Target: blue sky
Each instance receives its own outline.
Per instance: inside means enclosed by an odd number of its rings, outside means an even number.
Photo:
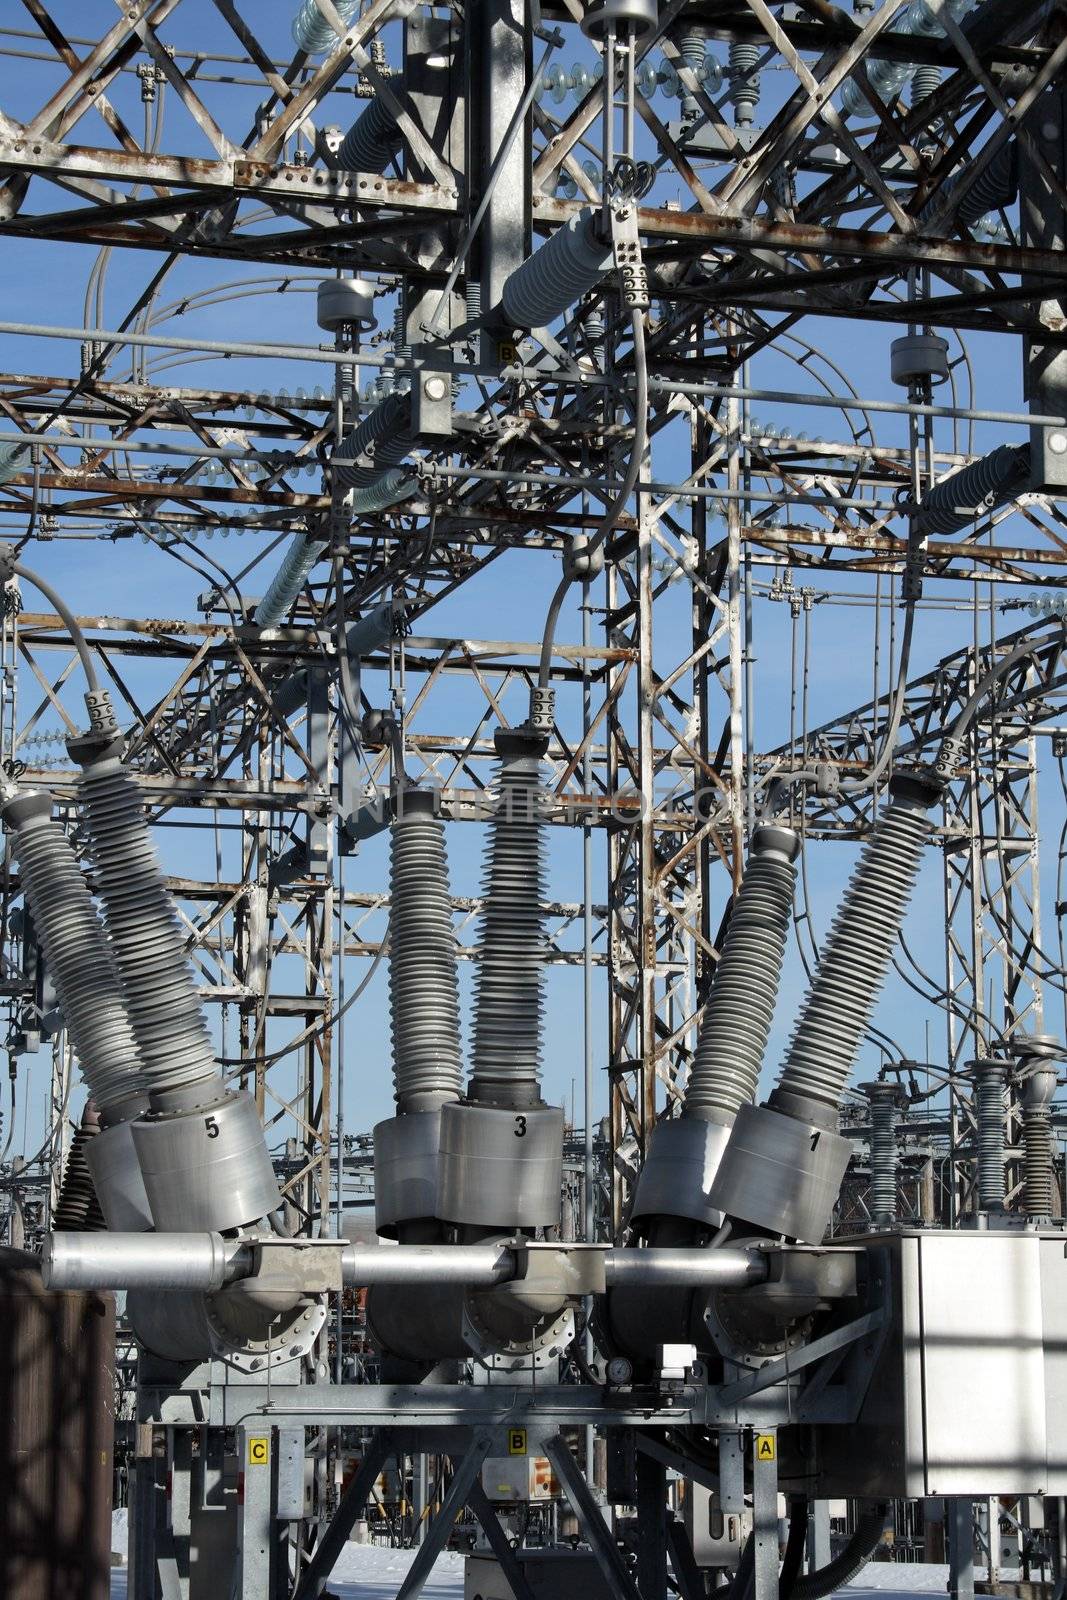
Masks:
[[[82,613],[190,616],[204,584],[158,549],[131,541],[59,542],[27,552]],[[871,600],[872,580],[797,570],[795,584],[833,594],[815,605],[810,618],[809,722],[816,724],[870,698],[875,615]],[[555,557],[514,550],[418,621],[419,634],[502,639],[537,638],[559,569]],[[7,241],[0,251],[0,288],[5,318],[80,325],[85,286],[97,252],[74,245]],[[385,972],[380,969],[346,1026],[346,1127],[356,1132],[389,1112],[390,1086]],[[184,337],[318,341],[313,295],[272,291],[181,316],[169,326]],[[754,613],[756,747],[771,749],[789,734],[790,626],[789,606],[765,596],[772,569],[760,567]],[[554,966],[546,980],[545,1093],[570,1105],[573,1084],[581,1096],[581,970]],[[889,381],[889,346],[898,329],[810,318],[797,331],[840,366],[861,395],[899,397]],[[309,363],[217,359],[168,368],[160,381],[293,392],[330,382],[329,369]],[[929,582],[926,596],[938,606],[920,609],[912,658],[913,677],[972,637],[972,585]],[[978,405],[1021,408],[1021,350],[1015,341],[966,336]],[[912,1056],[943,1059],[944,1020],[896,980],[889,983],[878,1020]],[[920,964],[940,981],[944,968],[940,860],[932,850],[926,858],[907,937]],[[848,843],[812,843],[808,854],[813,928],[825,932],[856,853]],[[7,372],[77,373],[78,345],[0,335],[0,362]],[[40,104],[57,75],[51,68],[0,58],[0,105],[10,116],[23,117]],[[212,5],[185,0],[161,35],[167,41],[239,53]],[[132,252],[113,257],[106,284],[104,324],[114,328],[156,268],[155,256]],[[1054,855],[1064,807],[1052,763],[1041,787],[1046,947],[1054,948]],[[668,673],[684,651],[689,621],[685,585],[677,584],[658,607],[654,651],[657,670]],[[549,894],[568,901],[580,898],[581,834],[551,829]],[[165,300],[248,275],[269,278],[273,270],[204,261],[181,263],[166,286]],[[481,875],[482,828],[456,825],[448,829],[454,893],[476,893]],[[754,402],[753,417],[828,440],[844,436],[835,413]],[[258,97],[251,88],[204,84],[204,98],[228,132],[242,136]],[[805,982],[798,954],[791,947],[768,1060],[771,1070],[780,1059]],[[207,867],[212,847],[209,834],[162,832],[160,846],[171,869],[191,874]],[[387,840],[380,836],[343,867],[348,890],[374,892],[386,882]],[[478,695],[454,681],[435,698],[434,730],[466,731]],[[753,368],[754,383],[793,390],[815,387],[791,354],[771,351]],[[75,33],[98,35],[116,16],[112,6],[93,0],[49,7]],[[168,96],[161,148],[170,153],[204,153],[202,137]],[[257,10],[257,33],[281,58],[288,58],[290,6],[277,4]],[[605,1112],[606,993],[600,970],[593,981],[598,1092],[594,1114]],[[684,469],[685,429],[678,425],[656,446],[654,477],[668,481]],[[205,543],[204,550],[230,567],[242,566],[261,544],[259,535]],[[124,79],[111,97],[137,128],[141,111],[137,80]],[[903,418],[878,417],[874,437],[883,448],[907,441]],[[980,451],[1022,434],[998,425],[977,425],[974,448]],[[1012,632],[1024,617],[994,609],[1020,592],[1004,588],[994,598],[993,631]],[[594,839],[594,900],[605,898],[604,838]],[[558,637],[571,642],[581,636],[575,599],[565,606]],[[163,682],[130,664],[131,680],[149,700]],[[728,893],[724,873],[714,878],[713,926]],[[938,449],[953,449],[952,425],[941,421],[934,428]],[[462,963],[463,1012],[469,1020],[472,965]],[[85,121],[76,137],[107,144],[99,123]],[[856,1078],[871,1077],[879,1055],[867,1046]],[[32,1063],[38,1105],[43,1102],[45,1061]],[[338,122],[353,114],[351,96],[335,97]],[[1055,1029],[1063,1016],[1051,994],[1047,1022]],[[890,611],[886,584],[881,626],[884,649]],[[350,989],[364,967],[353,960],[345,977]],[[261,593],[266,579],[250,577],[245,592]],[[568,707],[561,699],[561,716],[573,722],[577,699]],[[369,674],[365,686],[372,697],[384,687]],[[979,636],[988,638],[991,616],[985,611]]]

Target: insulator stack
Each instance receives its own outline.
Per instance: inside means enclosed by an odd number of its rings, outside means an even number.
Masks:
[[[755,1099],[780,981],[796,879],[795,861],[800,841],[791,828],[767,826],[756,831],[746,869],[738,891],[706,1003],[685,1096],[683,1114],[731,1124],[740,1106]]]
[[[988,1059],[975,1062],[973,1068],[977,1153],[977,1177],[979,1205],[982,1211],[995,1212],[1004,1210],[1005,1164],[1005,1089],[1007,1069],[1003,1061]]]
[[[403,147],[403,137],[393,115],[381,100],[373,98],[348,132],[337,151],[336,163],[341,170],[382,174]]]
[[[914,777],[897,777],[890,783],[892,801],[878,819],[864,847],[824,945],[821,958],[804,1003],[770,1104],[779,1110],[812,1116],[814,1108],[821,1108],[833,1124],[861,1040],[887,972],[919,869],[923,849],[933,827],[926,813],[940,789]]]
[[[87,1145],[100,1134],[100,1116],[90,1101],[86,1106],[80,1125],[75,1131],[68,1156],[57,1205],[52,1218],[52,1231],[70,1232],[103,1231],[107,1226],[99,1206],[87,1157]]]
[[[444,828],[433,812],[433,796],[427,792],[409,790],[401,794],[391,833],[390,997],[395,1092],[398,1112],[422,1111],[459,1098],[462,1088],[456,941],[452,922]]]
[[[738,41],[730,44],[728,74],[731,86],[729,96],[735,111],[735,124],[740,127],[752,125],[754,109],[760,98],[760,85],[757,67],[761,53],[760,46],[754,43]]]
[[[105,921],[116,959],[121,986],[154,1108],[197,1105],[221,1090],[214,1054],[179,926],[144,814],[143,799],[136,778],[115,758],[106,758],[87,767],[81,777],[81,790],[105,911]]]
[[[915,106],[935,93],[940,86],[942,77],[941,69],[935,65],[923,65],[916,68],[911,80],[910,91],[911,104]]]
[[[73,1046],[89,1091],[107,1121],[119,1121],[143,1105],[146,1085],[142,1064],[102,927],[87,884],[64,831],[51,818],[51,800],[43,794],[16,798],[3,809],[6,825],[11,829],[23,889]]]
[[[587,206],[574,216],[507,278],[502,295],[502,308],[506,321],[515,327],[530,329],[547,326],[559,318],[585,293],[596,286],[613,265],[612,245],[600,237],[598,215]]]
[[[946,535],[958,532],[972,524],[981,516],[993,511],[1015,499],[1028,486],[1030,469],[1030,447],[1005,445],[938,482],[924,497],[915,514],[915,527],[921,535]]]
[[[705,36],[697,29],[689,28],[684,31],[680,40],[680,50],[684,64],[691,69],[698,82],[701,80],[704,67],[705,47]],[[699,102],[693,93],[686,92],[682,101],[682,109],[685,116],[691,119],[696,118],[700,112]]]
[[[398,466],[413,446],[409,433],[410,419],[410,398],[394,393],[376,407],[339,445],[331,459],[335,480],[346,488],[360,490],[376,486],[388,468]]]
[[[293,540],[266,592],[257,606],[252,620],[262,628],[275,627],[284,619],[303,589],[310,573],[329,547],[327,541],[315,539],[306,534],[298,534]]]
[[[545,940],[542,910],[545,870],[540,781],[542,744],[518,733],[497,735],[497,748],[501,758],[496,788],[496,809],[489,828],[484,885],[485,909],[482,921],[471,1098],[498,1105],[519,1107],[539,1103]]]
[[[1051,1104],[1057,1087],[1057,1074],[1054,1061],[1061,1053],[1060,1043],[1049,1035],[1016,1036],[1015,1045],[1018,1053],[1021,1076],[1019,1087],[1022,1107],[1024,1150],[1024,1174],[1023,1207],[1027,1215],[1043,1219],[1052,1217],[1053,1187],[1053,1144],[1051,1120]]]
[[[292,30],[293,39],[299,49],[309,54],[322,54],[333,48],[339,42],[335,30],[319,10],[314,0],[303,0],[293,21]],[[341,21],[347,26],[357,14],[360,8],[360,0],[335,0],[335,8]]]
[[[896,1118],[901,1096],[897,1084],[881,1081],[864,1085],[863,1089],[868,1099],[870,1119],[870,1191],[869,1208],[872,1227],[891,1227],[897,1220],[897,1193],[898,1151],[896,1135]]]

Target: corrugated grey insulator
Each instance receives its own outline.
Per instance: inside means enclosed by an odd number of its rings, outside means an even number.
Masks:
[[[373,483],[352,493],[351,510],[353,516],[381,510],[409,497],[416,489],[416,480],[405,467],[392,467],[385,472]]]
[[[600,238],[598,216],[591,208],[585,207],[575,215],[508,277],[503,288],[501,303],[507,323],[529,329],[548,326],[567,311],[580,297],[598,284],[613,264],[612,245]]]
[[[219,1093],[221,1086],[212,1047],[174,906],[167,890],[144,813],[143,798],[134,775],[116,759],[104,759],[85,768],[80,785],[108,932],[117,963],[120,981],[154,1109],[193,1106]]]
[[[360,489],[376,483],[387,468],[398,465],[413,447],[409,432],[410,418],[410,398],[405,395],[391,394],[361,421],[336,449],[331,459],[335,480],[345,488]]]
[[[988,213],[1011,205],[1018,196],[1019,188],[1018,153],[1016,142],[1012,139],[1002,146],[962,197],[955,212],[956,218],[967,227],[972,227]],[[922,209],[919,220],[922,225],[944,203],[945,194],[934,196]],[[963,182],[962,174],[949,182],[948,195]]]
[[[914,70],[910,86],[910,101],[914,107],[937,91],[940,86],[942,78],[941,69],[935,65],[921,65]]]
[[[287,614],[302,590],[312,569],[329,547],[327,541],[312,539],[306,534],[296,534],[291,542],[289,548],[267,590],[255,609],[253,620],[259,627],[268,628],[277,626]]]
[[[738,126],[751,124],[753,111],[760,98],[760,83],[757,68],[761,52],[759,44],[738,41],[730,44],[728,72],[731,84],[729,98],[735,109],[735,121]]]
[[[469,277],[465,281],[465,302],[466,314],[468,321],[475,321],[481,317],[482,309],[482,299],[481,284],[479,280]]]
[[[898,1150],[896,1134],[896,1116],[900,1095],[895,1083],[877,1082],[865,1086],[870,1108],[870,1196],[869,1208],[872,1224],[879,1226],[891,1226],[897,1221],[897,1192]]]
[[[774,1012],[787,941],[787,933],[796,879],[795,859],[799,845],[797,834],[785,827],[762,827],[756,831],[708,994],[684,1100],[683,1115],[732,1124],[741,1105],[754,1102]]]
[[[395,1096],[398,1112],[425,1111],[460,1097],[462,1086],[456,943],[452,920],[443,824],[433,815],[433,798],[428,792],[406,791],[391,831],[390,999]]]
[[[1053,1152],[1050,1113],[1048,1106],[1024,1107],[1024,1209],[1029,1216],[1052,1217]]]
[[[540,760],[536,751],[498,740],[502,758],[498,776],[495,813],[489,825],[474,1040],[474,1065],[470,1085],[470,1098],[518,1108],[539,1102],[544,968],[546,945],[541,907],[544,893],[544,851]]]
[[[91,1096],[107,1120],[123,1120],[124,1105],[133,1101],[132,1115],[147,1091],[143,1068],[105,936],[86,881],[64,832],[50,817],[50,800],[45,796],[31,796],[13,801],[5,810],[5,821],[13,831],[13,845],[19,866],[22,887],[66,1023],[69,1037]]]
[[[52,1231],[102,1231],[107,1226],[100,1209],[86,1155],[86,1145],[100,1133],[100,1117],[90,1101],[83,1115],[80,1126],[75,1130],[52,1223]]]
[[[337,167],[347,171],[382,174],[403,147],[403,136],[391,112],[379,98],[371,101],[350,128],[338,149],[336,159]]]
[[[974,1063],[974,1106],[976,1123],[978,1192],[980,1208],[984,1211],[1000,1211],[1004,1209],[1005,1117],[1005,1098],[1006,1064],[1000,1061],[988,1060]]]
[[[1030,467],[1030,450],[1028,445],[1016,446],[1003,445],[943,480],[928,491],[915,513],[916,530],[923,535],[946,535],[958,532],[972,524],[977,518],[1012,501],[1028,486]]]
[[[699,30],[689,28],[684,31],[680,40],[680,51],[684,64],[690,68],[699,82],[704,64],[705,50],[705,37]],[[693,117],[699,114],[699,102],[693,94],[686,92],[683,97],[682,108],[686,116]]]
[[[893,799],[877,821],[861,853],[825,941],[821,958],[804,1002],[770,1105],[788,1113],[799,1100],[806,1107],[825,1107],[835,1116],[865,1029],[886,976],[932,824],[925,812],[938,793],[908,779],[893,779]]]
[[[302,0],[292,25],[293,39],[298,48],[309,54],[321,54],[333,48],[338,39],[336,32],[317,7],[314,0]],[[360,0],[334,0],[335,7],[342,22],[347,25],[360,10]]]

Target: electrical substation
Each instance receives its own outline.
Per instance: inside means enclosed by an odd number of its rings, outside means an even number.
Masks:
[[[1062,1600],[1067,1586],[1067,581],[1067,3],[1056,0],[6,0],[0,7],[0,984],[0,1600],[817,1600],[847,1587]]]

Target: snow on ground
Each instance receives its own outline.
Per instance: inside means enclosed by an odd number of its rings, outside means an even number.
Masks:
[[[393,1600],[414,1556],[414,1552],[350,1544],[343,1553],[327,1590],[342,1600]],[[858,1583],[838,1591],[842,1600],[883,1600],[888,1593],[901,1600],[925,1600],[932,1594],[945,1594],[949,1569],[943,1565],[898,1565],[891,1563],[871,1563]],[[437,1563],[423,1592],[424,1600],[461,1600],[463,1593],[463,1555],[446,1553]],[[127,1600],[126,1570],[115,1569],[112,1575],[111,1600]],[[113,1547],[125,1556],[125,1513],[116,1513]]]

